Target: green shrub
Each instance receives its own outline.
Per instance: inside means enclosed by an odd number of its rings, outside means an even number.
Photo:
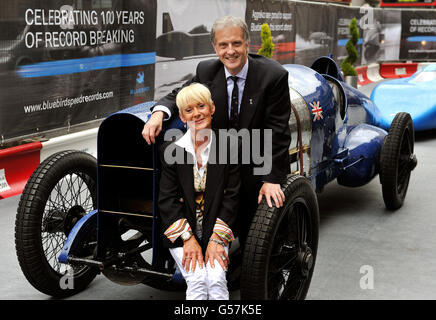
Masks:
[[[350,23],[349,29],[351,37],[346,44],[346,48],[348,55],[343,61],[341,67],[344,76],[357,76],[357,72],[353,66],[353,65],[357,60],[358,56],[358,52],[356,48],[357,43],[359,38],[359,33],[357,25],[356,18],[353,18]]]
[[[258,52],[259,55],[262,55],[269,58],[272,58],[274,52],[274,48],[275,46],[272,40],[272,37],[270,29],[267,23],[263,23],[261,27],[261,37],[262,45]]]

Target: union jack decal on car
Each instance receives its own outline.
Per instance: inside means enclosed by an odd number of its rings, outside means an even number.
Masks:
[[[315,102],[309,103],[312,108],[312,113],[314,116],[313,121],[315,121],[319,120],[323,118],[322,111],[322,107],[319,106],[319,101]]]

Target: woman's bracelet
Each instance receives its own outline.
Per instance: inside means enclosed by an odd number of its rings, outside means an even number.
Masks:
[[[224,248],[225,246],[226,245],[224,241],[212,238],[211,239],[210,237],[209,242],[214,242],[223,246]]]

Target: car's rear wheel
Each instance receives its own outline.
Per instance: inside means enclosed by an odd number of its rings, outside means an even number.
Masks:
[[[241,298],[253,300],[287,300],[292,299],[299,300],[305,298],[311,281],[316,258],[318,241],[319,213],[316,195],[309,180],[301,176],[291,175],[283,188],[286,199],[285,204],[280,208],[273,207],[269,208],[265,201],[260,204],[253,220],[245,245],[241,277]]]
[[[85,266],[71,266],[59,263],[58,257],[66,239],[77,221],[81,219],[85,214],[95,209],[97,204],[96,187],[96,159],[87,153],[76,151],[64,151],[52,155],[40,164],[30,177],[21,196],[16,216],[15,233],[16,252],[21,269],[28,281],[38,290],[48,295],[56,297],[66,297],[81,291],[92,281],[97,274],[95,270]],[[90,235],[83,247],[92,256],[96,243],[96,233]]]
[[[417,165],[417,160],[414,154],[414,135],[413,122],[409,113],[401,112],[397,114],[392,122],[389,132],[385,139],[381,150],[380,161],[380,180],[382,187],[383,198],[386,206],[389,210],[396,210],[402,206],[406,195],[409,183],[411,172]]]

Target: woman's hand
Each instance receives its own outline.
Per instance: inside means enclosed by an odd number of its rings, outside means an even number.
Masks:
[[[227,271],[228,269],[229,262],[229,258],[227,254],[223,245],[216,243],[217,242],[210,241],[206,250],[205,259],[205,264],[209,261],[212,268],[213,268],[215,267],[214,262],[215,258],[224,270]],[[211,239],[216,239],[222,241],[222,240],[217,234],[213,233],[211,237]]]
[[[184,242],[183,249],[184,251],[182,261],[182,265],[186,270],[188,273],[191,269],[193,273],[194,272],[196,267],[197,261],[201,270],[203,267],[203,257],[201,248],[196,239],[193,235],[189,239]]]

